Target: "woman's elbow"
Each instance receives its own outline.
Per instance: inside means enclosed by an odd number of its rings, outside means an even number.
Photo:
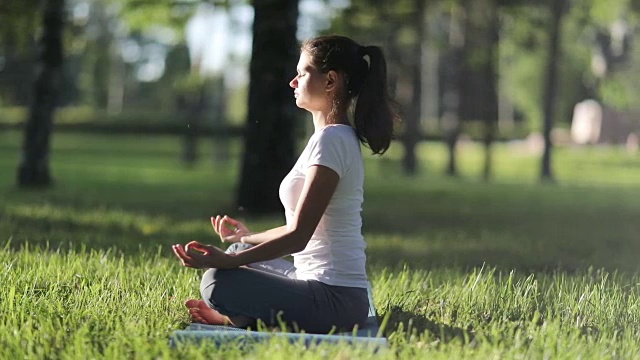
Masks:
[[[312,235],[302,231],[292,230],[290,234],[292,242],[291,249],[291,253],[295,253],[303,251],[306,247]]]
[[[291,249],[291,254],[293,254],[298,253],[302,251],[306,248],[306,244],[300,245],[302,244],[295,244]]]

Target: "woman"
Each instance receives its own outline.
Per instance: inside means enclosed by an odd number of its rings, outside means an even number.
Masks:
[[[376,154],[382,154],[389,148],[396,116],[387,97],[386,65],[381,48],[374,46],[361,46],[349,38],[338,36],[326,36],[312,39],[303,43],[295,77],[290,82],[297,106],[311,112],[315,131],[290,173],[282,181],[279,194],[285,209],[286,225],[260,233],[250,233],[244,224],[227,216],[212,218],[212,225],[222,241],[235,243],[226,251],[194,241],[184,246],[174,245],[172,249],[186,267],[208,268],[201,282],[202,300],[189,300],[186,304],[194,321],[210,324],[230,324],[241,327],[249,326],[260,320],[271,326],[283,321],[297,330],[325,334],[333,329],[348,330],[365,321],[368,313],[367,278],[365,267],[365,243],[361,233],[364,173],[360,142],[366,145]],[[294,264],[282,267],[282,261],[272,260],[293,254]],[[352,112],[353,126],[348,118]]]

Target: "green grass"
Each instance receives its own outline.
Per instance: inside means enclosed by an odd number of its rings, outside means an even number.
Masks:
[[[482,154],[474,144],[460,148],[460,180],[441,177],[445,159],[444,147],[434,143],[420,146],[421,174],[406,179],[399,170],[400,147],[396,145],[385,159],[367,158],[366,202],[364,208],[364,226],[374,298],[381,317],[390,316],[385,332],[392,346],[375,354],[381,358],[568,358],[615,359],[640,357],[640,278],[637,258],[640,253],[640,157],[613,148],[557,149],[554,160],[559,183],[538,185],[538,157],[516,146],[498,145],[495,150],[495,175],[493,183],[479,182]],[[231,161],[215,161],[211,143],[202,143],[203,159],[189,170],[179,162],[180,142],[177,138],[55,134],[51,164],[58,184],[47,191],[22,191],[13,186],[22,134],[0,131],[0,335],[0,358],[206,358],[343,359],[372,357],[370,349],[323,345],[310,349],[276,340],[243,351],[232,344],[217,350],[211,346],[169,348],[168,335],[186,325],[189,319],[181,304],[185,298],[197,296],[200,271],[182,268],[170,253],[168,245],[193,239],[215,242],[207,218],[220,212],[243,216],[233,205],[239,144],[230,145]],[[245,220],[257,231],[280,223],[280,217]]]

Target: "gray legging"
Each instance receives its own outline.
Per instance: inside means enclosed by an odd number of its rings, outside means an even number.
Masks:
[[[259,319],[268,326],[279,326],[281,321],[295,330],[303,330],[310,333],[326,333],[334,329],[340,331],[349,331],[357,324],[364,324],[368,313],[368,297],[366,288],[331,286],[315,280],[295,280],[295,269],[291,262],[281,259],[250,264],[248,268],[240,268],[225,270],[211,268],[202,277],[201,288],[202,297],[207,305],[224,315],[233,316],[243,315],[253,319]],[[244,250],[252,245],[237,243],[229,247],[226,251],[232,253]]]

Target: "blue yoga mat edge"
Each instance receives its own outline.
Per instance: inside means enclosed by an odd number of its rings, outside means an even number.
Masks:
[[[387,346],[387,339],[383,337],[363,337],[343,335],[309,334],[305,333],[284,333],[227,331],[195,330],[183,330],[174,332],[171,338],[171,346],[177,346],[180,344],[186,344],[201,343],[202,341],[213,342],[217,347],[230,342],[247,343],[265,341],[274,337],[283,337],[293,343],[303,342],[308,346],[312,344],[327,343],[340,343],[370,345],[378,347],[383,347]]]

